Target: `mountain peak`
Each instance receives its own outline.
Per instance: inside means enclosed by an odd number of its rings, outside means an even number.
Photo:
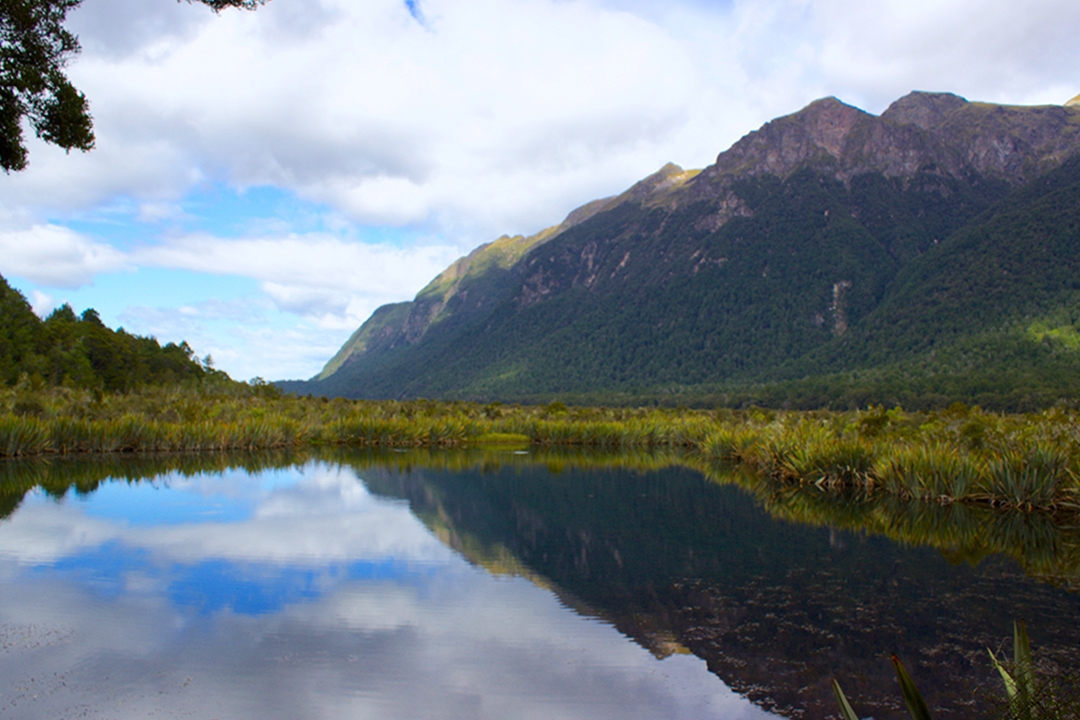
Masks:
[[[798,112],[774,120],[745,136],[729,149],[718,156],[716,164],[706,171],[709,176],[770,174],[784,177],[804,163],[820,160],[835,161],[842,157],[846,141],[853,128],[862,120],[873,119],[872,115],[840,101],[833,96],[815,101]]]
[[[918,91],[914,91],[892,103],[881,116],[882,119],[904,124],[913,124],[924,130],[930,130],[940,127],[948,114],[969,104],[967,100],[955,94]]]
[[[1080,107],[1080,93],[1065,103],[1065,107]]]

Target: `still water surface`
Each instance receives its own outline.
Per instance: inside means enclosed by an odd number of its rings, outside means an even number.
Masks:
[[[354,461],[317,461],[275,469],[163,474],[150,480],[102,482],[80,492],[29,490],[0,523],[0,718],[706,718],[823,717],[834,712],[828,681],[836,673],[876,718],[900,717],[887,653],[900,652],[946,718],[970,715],[972,685],[990,681],[984,648],[1007,639],[1013,616],[1027,617],[1036,647],[1058,664],[1076,663],[1080,607],[1075,594],[1027,577],[1012,560],[953,564],[936,549],[904,547],[886,538],[774,520],[742,489],[710,483],[689,469],[634,470],[533,465],[519,458],[439,469],[359,454]]]

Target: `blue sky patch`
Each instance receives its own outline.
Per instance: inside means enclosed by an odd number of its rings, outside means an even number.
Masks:
[[[210,522],[239,522],[250,518],[254,510],[254,498],[244,498],[219,495],[201,495],[190,492],[179,492],[157,483],[142,482],[129,484],[121,482],[104,483],[85,502],[84,511],[87,516],[112,520],[135,526],[192,524]]]

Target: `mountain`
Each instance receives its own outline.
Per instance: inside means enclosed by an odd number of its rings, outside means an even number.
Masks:
[[[1015,107],[970,102],[952,94],[916,92],[898,100],[878,117],[828,97],[745,136],[699,173],[668,165],[619,196],[595,201],[571,213],[563,223],[531,237],[505,237],[479,248],[447,269],[412,301],[379,308],[312,382],[284,384],[291,391],[358,397],[455,397],[509,400],[565,399],[600,402],[762,403],[805,407],[883,402],[919,406],[962,400],[1013,409],[1044,405],[1073,393],[1080,379],[1079,278],[1080,106]]]

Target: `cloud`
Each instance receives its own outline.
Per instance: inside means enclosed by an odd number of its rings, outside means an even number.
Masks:
[[[526,232],[556,222],[576,204],[620,190],[669,160],[699,166],[762,122],[829,93],[876,111],[911,89],[940,89],[994,101],[1062,101],[1074,94],[1073,43],[1080,7],[1066,0],[1048,0],[1020,5],[1003,0],[863,3],[852,0],[794,0],[664,3],[662,9],[634,0],[556,2],[549,0],[431,0],[411,6],[401,0],[275,0],[254,13],[231,11],[215,16],[200,5],[104,0],[81,7],[71,18],[86,48],[70,72],[91,99],[99,138],[97,151],[69,156],[34,145],[29,172],[0,180],[7,202],[71,210],[120,194],[163,201],[210,177],[243,186],[270,183],[346,212],[356,223],[427,224],[441,233],[469,234],[472,246],[504,232]]]
[[[554,223],[564,210],[534,193],[527,176],[539,176],[548,187],[565,174],[573,181],[582,161],[593,165],[593,174],[624,175],[625,153],[650,156],[634,168],[651,170],[669,158],[658,145],[683,123],[695,88],[694,69],[686,50],[664,30],[633,15],[580,2],[432,0],[421,7],[427,23],[420,25],[401,0],[303,2],[276,0],[254,13],[226,12],[214,18],[200,8],[142,9],[119,29],[109,26],[123,2],[111,0],[99,6],[86,5],[77,15],[86,51],[72,66],[72,76],[91,99],[99,145],[90,155],[63,156],[34,145],[30,170],[15,183],[19,201],[66,209],[100,201],[115,193],[155,197],[183,192],[185,183],[212,176],[241,185],[271,183],[338,207],[358,222],[471,224],[476,210],[493,201],[486,213],[499,227],[483,224],[484,234],[513,230],[518,223]],[[175,18],[181,30],[167,30]]]
[[[388,301],[410,299],[414,293],[462,253],[458,248],[445,245],[419,245],[411,247],[369,244],[322,234],[309,234],[275,238],[223,239],[207,235],[195,235],[168,241],[160,245],[143,247],[132,253],[131,260],[138,265],[242,276],[259,280],[266,294],[279,310],[296,314],[332,328],[354,327],[380,305]]]
[[[1022,6],[1002,0],[975,3],[971,0],[860,3],[849,0],[820,0],[810,3],[794,1],[785,4],[793,11],[800,9],[805,19],[788,32],[797,33],[815,50],[807,60],[815,76],[835,94],[850,94],[848,100],[862,101],[878,112],[890,101],[913,89],[952,91],[976,100],[1009,103],[1061,103],[1068,99],[1067,88],[1077,86],[1075,63],[1069,59],[1074,53],[1076,29],[1080,26],[1080,6],[1063,0],[1043,0]]]
[[[31,291],[28,298],[35,313],[41,317],[45,317],[55,309],[59,304],[53,296],[35,289]]]
[[[129,267],[124,254],[107,244],[95,242],[63,226],[49,224],[33,226],[23,230],[0,231],[0,272],[4,275],[17,275],[48,287],[75,288],[91,283],[97,273],[113,272]]]

